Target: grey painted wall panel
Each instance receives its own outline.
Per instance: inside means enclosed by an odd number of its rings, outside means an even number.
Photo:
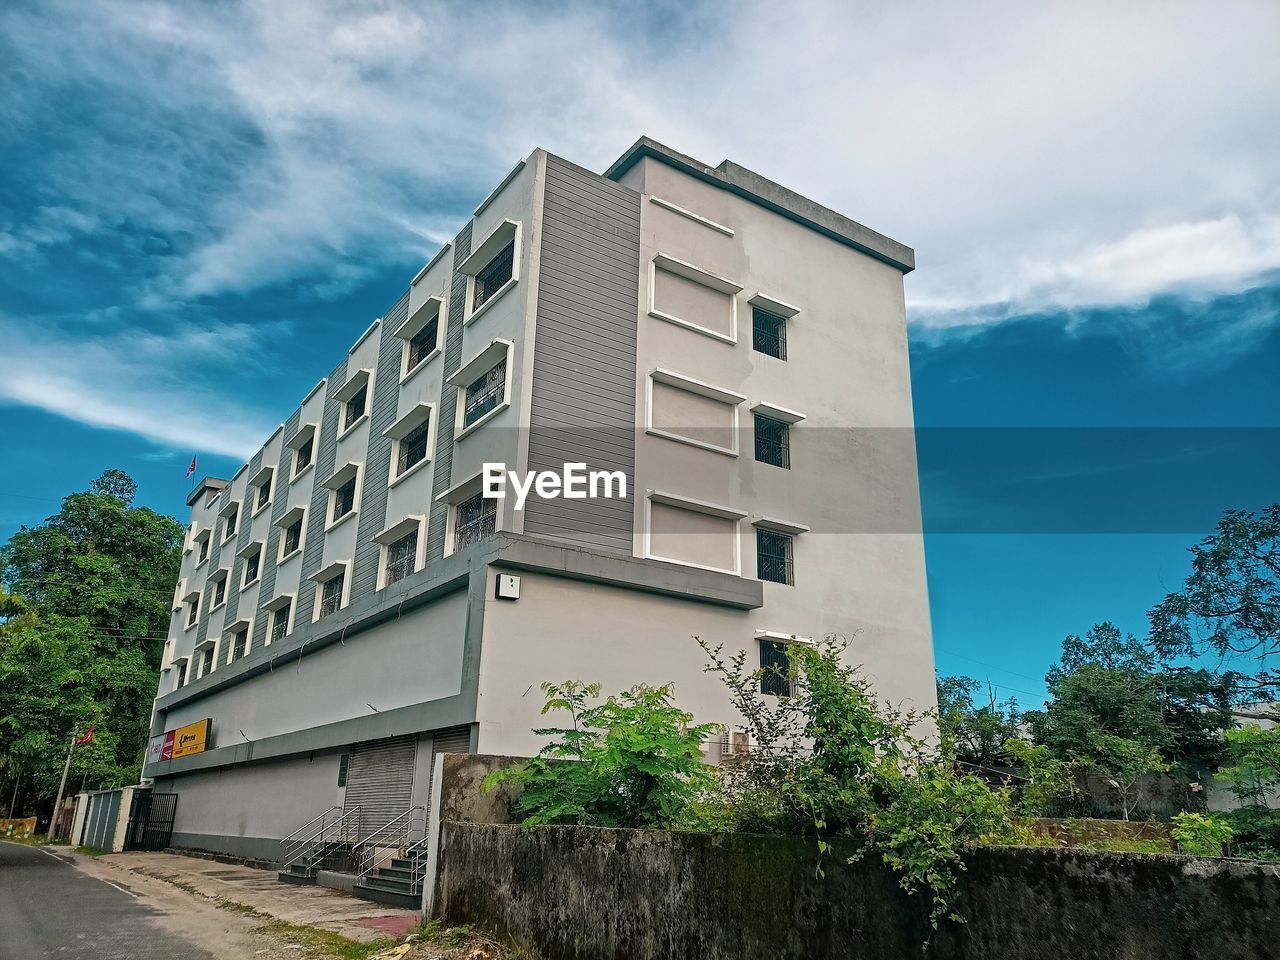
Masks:
[[[446,384],[440,399],[433,473],[433,501],[430,507],[429,531],[425,557],[427,563],[443,558],[449,505],[434,499],[451,487],[453,441],[456,407],[456,390]],[[444,351],[445,377],[461,367],[465,301],[467,277],[454,271],[448,304],[449,312]],[[455,265],[462,262],[471,251],[472,227],[469,223],[457,236],[453,243]]]
[[[312,621],[314,595],[307,578],[320,570],[324,548],[326,511],[328,507],[328,490],[321,486],[321,482],[332,474],[335,465],[338,427],[338,404],[333,401],[333,394],[345,383],[347,363],[345,357],[329,376],[325,389],[326,400],[321,421],[311,502],[307,516],[307,527],[294,623],[296,627],[309,627]]]
[[[271,522],[267,535],[261,565],[261,585],[258,596],[259,614],[255,622],[250,648],[256,649],[265,643],[270,619],[261,609],[262,605],[275,597],[275,581],[281,531],[275,524],[286,512],[289,488],[288,472],[291,465],[291,451],[282,447],[279,462],[275,468],[272,481],[272,501],[269,513]],[[295,410],[285,422],[282,432],[282,441],[291,437],[297,432],[300,421],[300,410]]]
[[[550,155],[547,160],[529,441],[529,470],[561,470],[565,462],[584,462],[592,469],[621,470],[628,478],[628,499],[551,500],[531,499],[525,509],[525,533],[631,554],[633,539],[632,483],[635,454],[635,392],[639,257],[640,195]]]
[[[363,473],[356,551],[353,564],[351,599],[376,591],[380,547],[371,539],[385,527],[392,441],[382,433],[396,421],[399,392],[399,370],[402,354],[402,341],[392,334],[408,316],[409,294],[408,290],[385,316],[379,330],[380,340],[370,419],[369,442]]]

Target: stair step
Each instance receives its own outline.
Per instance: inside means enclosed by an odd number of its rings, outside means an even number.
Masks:
[[[362,882],[369,886],[395,891],[408,892],[413,883],[412,879],[405,879],[382,876],[375,872],[367,876]]]
[[[422,902],[422,893],[411,894],[375,885],[368,882],[355,884],[352,891],[356,897],[367,900],[408,909],[419,909]]]
[[[388,879],[411,881],[417,877],[422,876],[425,870],[421,868],[416,870],[408,868],[392,867],[381,867],[373,871],[373,875],[383,878]]]
[[[390,863],[393,868],[410,870],[417,869],[421,870],[425,867],[426,861],[426,856],[424,855],[415,859],[410,859],[395,857],[391,858]]]
[[[284,871],[280,871],[277,875],[279,881],[290,884],[299,885],[314,885],[316,882],[316,878],[313,873],[307,872],[296,872],[292,869]]]

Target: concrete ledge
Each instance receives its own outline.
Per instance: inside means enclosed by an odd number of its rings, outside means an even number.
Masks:
[[[320,886],[336,890],[348,894],[352,894],[357,877],[353,874],[324,870],[317,870],[315,877],[315,883]]]

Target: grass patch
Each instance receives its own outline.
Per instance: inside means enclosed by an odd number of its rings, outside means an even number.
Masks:
[[[303,956],[334,958],[338,960],[365,960],[373,954],[394,945],[397,941],[386,937],[366,943],[354,941],[333,932],[313,927],[294,924],[276,919],[272,919],[258,928],[258,932],[265,933],[303,947]]]
[[[89,846],[79,846],[75,848],[78,855],[94,858],[109,854],[111,851]]]
[[[433,919],[412,930],[423,942],[450,952],[451,956],[470,958],[474,957],[478,960],[538,960],[537,955],[521,945],[492,938],[470,925],[447,927],[438,920]]]
[[[10,835],[0,836],[0,840],[26,845],[35,846],[46,846],[50,845],[59,846],[65,846],[69,845],[68,841],[60,839],[59,840],[49,841],[46,834],[32,834],[25,836],[16,836]]]

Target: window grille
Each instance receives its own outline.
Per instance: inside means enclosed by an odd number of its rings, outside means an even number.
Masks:
[[[202,676],[209,674],[213,670],[214,651],[212,647],[208,647],[203,651],[202,658],[202,662],[200,674]]]
[[[260,508],[264,507],[270,500],[272,484],[272,480],[269,476],[258,489],[257,506]]]
[[[410,339],[406,364],[406,373],[412,370],[425,360],[428,355],[435,349],[437,344],[439,315],[438,314],[430,320]]]
[[[758,579],[790,585],[794,585],[793,554],[793,538],[789,535],[768,530],[758,529],[757,534],[757,557]]]
[[[327,616],[339,610],[341,606],[345,574],[340,574],[324,582],[322,589],[322,600],[320,608],[320,617]]]
[[[206,538],[200,541],[199,561],[202,562],[208,558],[210,547],[210,539],[206,537]]]
[[[477,543],[496,531],[496,500],[484,497],[482,492],[458,504],[456,508],[455,539],[455,550],[460,550],[472,544]]]
[[[184,661],[178,663],[178,670],[176,687],[180,687],[185,686],[187,674],[187,663]]]
[[[260,550],[250,554],[245,558],[244,575],[243,583],[247,585],[258,579],[260,568]]]
[[[497,293],[513,277],[514,253],[514,239],[496,255],[475,277],[472,310],[477,310]]]
[[[192,601],[189,606],[187,625],[192,627],[197,622],[198,616],[198,601]]]
[[[397,475],[402,474],[412,467],[424,460],[426,456],[429,430],[429,421],[424,421],[399,442],[399,450],[397,462]]]
[[[287,635],[289,618],[291,611],[291,603],[286,603],[274,611],[272,624],[271,641],[274,642],[281,640]]]
[[[248,640],[248,628],[237,631],[234,636],[234,640],[232,652],[232,662],[246,656]]]
[[[289,525],[285,530],[283,547],[285,557],[300,548],[303,520],[299,518]]]
[[[226,588],[226,578],[220,578],[214,582],[213,601],[212,606],[216,607],[222,604],[225,600]]]
[[[762,694],[786,697],[791,696],[791,672],[790,661],[785,643],[773,641],[762,641],[760,645],[761,663],[761,690]]]
[[[777,420],[756,413],[754,419],[755,429],[755,459],[759,462],[775,465],[786,469],[790,468],[789,423]]]
[[[385,572],[385,582],[388,586],[405,578],[415,571],[418,536],[419,531],[415,530],[389,545],[387,552],[387,558]]]
[[[345,414],[344,429],[352,426],[365,413],[367,398],[367,385],[360,387],[357,393],[347,400],[345,407]]]
[[[332,519],[335,521],[345,516],[354,509],[354,503],[356,487],[356,478],[353,477],[335,491],[334,500],[334,507]]]
[[[231,512],[225,519],[224,535],[229,538],[235,534],[237,528],[238,518],[238,509]]]
[[[294,457],[294,474],[295,476],[308,466],[312,461],[314,438],[308,438],[304,443],[295,450]]]
[[[464,412],[464,426],[469,426],[491,411],[497,408],[504,398],[506,375],[506,359],[499,363],[469,385],[466,389]]]
[[[786,319],[757,307],[753,307],[753,350],[785,361],[787,357],[786,328]]]

